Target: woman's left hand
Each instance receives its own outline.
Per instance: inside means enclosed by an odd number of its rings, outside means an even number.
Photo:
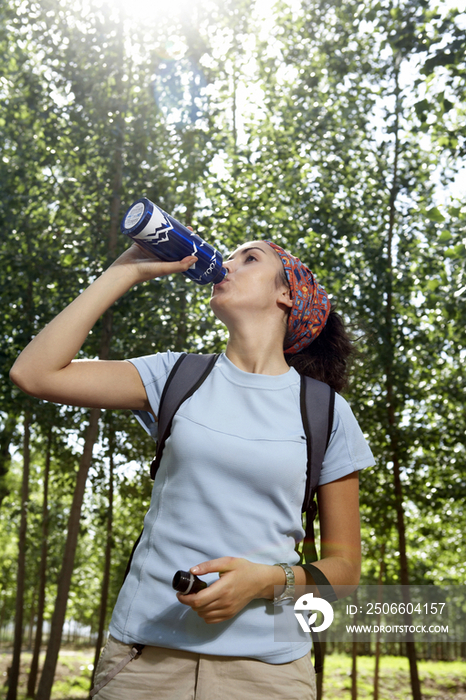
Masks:
[[[191,573],[201,576],[208,573],[219,572],[220,579],[198,593],[185,595],[178,593],[177,597],[181,603],[188,605],[209,624],[225,621],[233,617],[239,612],[253,599],[262,597],[262,593],[270,583],[271,577],[278,572],[271,572],[275,567],[269,565],[253,563],[243,558],[229,557],[224,557],[204,562],[190,569]]]

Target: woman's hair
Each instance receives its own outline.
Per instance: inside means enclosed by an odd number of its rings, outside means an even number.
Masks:
[[[337,313],[332,305],[326,325],[314,341],[298,353],[292,355],[286,354],[285,358],[289,366],[293,367],[299,373],[317,379],[330,385],[335,391],[340,392],[347,386],[348,382],[351,357],[355,352],[351,338],[345,327],[341,316]]]
[[[346,328],[342,319],[335,309],[335,305],[332,304],[326,324],[320,333],[311,344],[295,354],[285,354],[285,358],[289,366],[293,367],[299,374],[305,375],[326,383],[338,392],[342,391],[348,384],[352,356],[356,354],[352,339]],[[290,290],[290,285],[283,265],[281,265],[275,281],[277,288],[284,284]],[[284,347],[287,347],[290,334],[287,329],[284,340]]]

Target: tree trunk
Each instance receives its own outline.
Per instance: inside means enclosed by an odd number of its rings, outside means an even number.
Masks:
[[[395,112],[395,145],[393,178],[390,192],[389,213],[389,223],[387,241],[387,282],[386,327],[387,354],[386,371],[386,399],[388,424],[390,439],[391,460],[393,464],[393,475],[400,559],[400,577],[403,593],[403,599],[406,609],[410,601],[409,590],[409,576],[408,561],[406,549],[406,531],[404,517],[402,485],[400,475],[400,462],[398,440],[398,424],[396,415],[394,383],[393,301],[393,239],[395,223],[396,209],[395,205],[399,186],[398,179],[398,165],[400,150],[400,110],[401,112],[399,78],[400,60],[395,56],[395,95],[396,99]],[[409,662],[413,700],[421,700],[421,694],[414,641],[411,635],[407,635],[406,649]],[[405,613],[405,623],[409,626],[412,622],[411,615]]]
[[[87,477],[92,460],[92,450],[98,435],[98,426],[101,410],[91,408],[89,424],[86,434],[84,449],[78,470],[76,486],[68,526],[68,532],[62,569],[60,573],[54,614],[52,620],[50,637],[45,661],[36,697],[37,700],[49,700],[52,688],[60,647],[69,591],[73,569],[79,529],[81,511]],[[114,168],[112,183],[112,199],[110,205],[110,224],[108,236],[108,260],[113,260],[116,254],[119,216],[121,203],[122,173],[122,159],[124,139],[124,120],[123,109],[119,109],[115,119],[117,135],[115,147]],[[109,308],[103,316],[100,344],[99,359],[105,360],[109,358],[113,321],[113,309]],[[117,73],[117,95],[121,95],[122,62]]]
[[[29,618],[28,629],[27,649],[30,650],[32,649],[32,643],[34,624],[35,616],[36,612],[35,607],[36,609],[36,600],[37,592],[34,588],[33,594],[33,598],[31,602],[31,606]]]
[[[42,641],[43,622],[45,605],[45,597],[47,573],[48,533],[49,518],[48,501],[48,495],[52,442],[52,430],[50,427],[48,435],[46,456],[44,474],[44,481],[42,515],[42,534],[41,557],[39,573],[39,582],[38,605],[36,632],[32,660],[28,679],[27,692],[27,698],[34,698],[36,685],[40,652]]]
[[[9,466],[11,461],[11,457],[9,447],[14,435],[16,427],[16,416],[12,414],[8,414],[2,431],[0,434],[0,508],[4,498],[7,496],[9,491],[5,483],[5,478],[8,472]]]
[[[3,602],[3,603],[0,610],[0,645],[2,644],[4,635],[4,626],[5,606],[5,602]]]
[[[79,531],[81,510],[87,477],[92,459],[92,450],[98,435],[98,426],[100,414],[100,409],[91,409],[90,418],[86,433],[84,449],[79,466],[74,494],[68,524],[68,530],[63,561],[59,577],[55,607],[51,623],[50,637],[43,669],[38,689],[36,696],[37,700],[50,700],[51,692],[61,643],[63,626],[65,619],[68,595],[70,586]]]
[[[326,641],[326,631],[322,632],[324,633],[319,634],[320,644],[321,644],[322,664],[322,672],[316,675],[316,700],[323,700],[323,683],[325,668]]]
[[[31,414],[27,409],[24,416],[23,459],[23,470],[21,504],[21,512],[18,551],[15,623],[13,657],[8,679],[8,689],[6,700],[16,700],[17,696],[23,629],[23,612],[25,577],[25,560],[29,490],[30,452],[30,434]]]
[[[381,647],[380,640],[380,629],[381,613],[379,613],[377,620],[378,630],[376,635],[375,656],[374,683],[373,681],[373,700],[378,700],[379,680],[380,648]],[[384,570],[385,541],[381,545],[381,552],[378,585],[379,590],[377,603],[382,604],[382,590]]]
[[[111,432],[109,442],[109,477],[108,500],[107,535],[106,541],[105,556],[104,572],[102,584],[100,608],[99,624],[95,650],[94,665],[91,678],[90,689],[93,689],[97,664],[100,656],[105,625],[107,607],[111,562],[111,557],[113,534],[113,494],[114,484],[113,479],[114,471],[113,448],[114,450],[113,431],[113,426],[110,427]]]
[[[357,700],[357,655],[358,651],[357,634],[353,628],[352,660],[351,683],[351,700]],[[358,608],[357,589],[353,595],[353,604]],[[357,613],[354,619],[354,622],[357,626]]]

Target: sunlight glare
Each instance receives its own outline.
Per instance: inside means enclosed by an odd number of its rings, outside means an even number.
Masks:
[[[189,16],[193,5],[193,0],[157,0],[118,0],[118,4],[123,8],[125,15],[132,18],[146,19],[155,19],[159,16],[165,16],[169,14],[177,14],[180,16]],[[263,20],[269,20],[274,14],[276,2],[273,0],[255,0],[255,9],[257,16]],[[288,4],[296,10],[300,0],[288,0]],[[203,0],[198,0],[198,5],[208,4]]]
[[[143,22],[146,18],[151,20],[155,19],[159,16],[165,16],[171,14],[177,14],[181,16],[186,13],[189,16],[189,9],[192,4],[192,0],[164,0],[118,0],[119,5],[122,7],[126,16]]]

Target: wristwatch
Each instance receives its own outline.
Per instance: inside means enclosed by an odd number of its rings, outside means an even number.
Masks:
[[[276,604],[289,600],[294,600],[295,590],[295,576],[292,568],[288,564],[284,563],[277,563],[276,566],[280,566],[283,570],[285,574],[286,578],[286,583],[284,591],[278,596],[274,598],[273,602]]]

